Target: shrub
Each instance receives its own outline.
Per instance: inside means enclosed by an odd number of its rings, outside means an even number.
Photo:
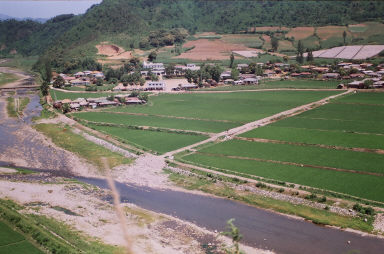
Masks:
[[[266,188],[267,187],[264,183],[258,182],[258,184],[257,182],[255,186],[258,188]]]
[[[320,200],[319,198],[319,202],[323,203],[327,201],[327,199],[324,195]]]

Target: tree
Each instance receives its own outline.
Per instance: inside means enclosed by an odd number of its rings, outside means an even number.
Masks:
[[[240,250],[239,243],[242,238],[242,236],[240,233],[238,228],[233,224],[234,219],[231,219],[227,221],[227,229],[228,231],[221,232],[220,234],[225,236],[229,236],[232,240],[232,246],[228,247],[224,247],[224,249],[225,253],[230,254],[244,254],[244,252]]]
[[[264,73],[264,72],[261,66],[259,65],[257,65],[255,74],[258,76],[262,76]]]
[[[344,30],[342,35],[343,37],[344,45],[346,45],[346,38],[347,34],[345,30]]]
[[[232,68],[233,68],[234,60],[235,58],[233,53],[231,53],[230,58],[230,63],[229,67]]]
[[[64,77],[58,76],[53,83],[53,87],[58,88],[60,88],[64,86],[65,84],[65,80],[62,78]]]
[[[240,71],[235,68],[234,67],[231,71],[231,78],[236,81],[237,80],[239,79],[239,75],[240,73],[238,72]]]
[[[157,56],[157,53],[154,51],[152,51],[148,56],[148,61],[152,62],[152,61],[156,60]]]
[[[98,86],[103,86],[103,80],[101,79],[97,79],[96,84]]]
[[[363,85],[365,90],[366,89],[372,88],[374,82],[372,81],[374,80],[367,79],[369,80],[365,80]]]
[[[221,67],[217,65],[213,66],[215,67],[210,68],[209,72],[213,80],[215,80],[217,82],[221,81],[220,80],[220,78],[222,71]]]
[[[148,94],[144,93],[146,94],[140,94],[138,97],[139,99],[144,101],[147,102],[148,102],[148,97],[149,99]]]
[[[174,75],[175,69],[175,64],[168,64],[167,66],[166,64],[165,70],[166,74],[168,77],[172,77]]]
[[[71,111],[70,105],[67,103],[66,103],[62,105],[62,110],[64,114],[65,114]]]
[[[311,50],[307,50],[307,60],[306,58],[307,62],[312,62],[314,59],[313,54]]]
[[[279,40],[275,37],[273,36],[271,39],[271,43],[272,49],[273,51],[277,51],[279,43]]]
[[[303,55],[304,51],[304,48],[302,43],[300,39],[298,42],[297,51],[296,61],[300,63],[303,63],[304,59]]]
[[[49,84],[51,83],[44,81],[43,81],[40,87],[40,90],[43,96],[47,96],[49,93]]]

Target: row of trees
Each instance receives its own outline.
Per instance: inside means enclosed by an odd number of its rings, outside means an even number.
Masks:
[[[200,70],[196,71],[187,70],[185,74],[185,78],[189,81],[187,82],[193,82],[200,85],[205,81],[212,80],[218,82],[220,81],[220,77],[223,70],[219,65],[213,65],[215,66],[209,65],[204,65],[202,66],[201,66]]]

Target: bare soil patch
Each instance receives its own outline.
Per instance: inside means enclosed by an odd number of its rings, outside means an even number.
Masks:
[[[297,40],[301,40],[306,38],[314,34],[314,27],[294,27],[296,28],[292,28],[286,35],[286,37],[294,37],[296,41]]]
[[[317,28],[317,34],[320,38],[322,40],[326,40],[332,37],[340,37],[340,39],[343,35],[343,32],[346,31],[349,36],[349,32],[346,27],[340,26],[323,26],[325,27],[321,27]]]
[[[253,50],[240,44],[229,43],[219,40],[200,39],[195,41],[190,41],[184,44],[184,48],[189,48],[194,47],[193,49],[173,58],[181,59],[202,60],[222,60],[229,59],[229,56],[232,51],[245,50]]]
[[[100,45],[96,45],[97,50],[98,48],[98,53],[99,55],[114,56],[118,55],[124,52],[124,49],[116,45],[110,44],[98,44]]]
[[[262,32],[269,31],[289,31],[289,28],[287,27],[271,26],[266,26],[262,27],[256,27],[256,31],[264,31]],[[255,30],[255,27],[254,27],[250,29],[252,32],[254,28]]]

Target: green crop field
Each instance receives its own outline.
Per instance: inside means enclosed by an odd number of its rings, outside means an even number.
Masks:
[[[314,119],[327,119],[331,120],[354,121],[384,121],[384,107],[380,107],[371,105],[366,105],[356,104],[352,105],[344,104],[327,104],[327,105],[302,113],[299,117]]]
[[[243,173],[253,176],[257,176],[309,186],[338,192],[373,200],[384,202],[384,197],[382,194],[384,190],[384,178],[376,176],[326,170],[321,169],[280,164],[239,159],[226,158],[224,157],[210,156],[203,154],[194,154],[183,157],[184,160],[199,164],[203,166],[210,166],[229,170],[235,173]]]
[[[214,132],[212,133],[221,132],[235,127],[239,124],[228,122],[207,121],[197,120],[183,119],[164,117],[141,115],[136,115],[120,114],[108,112],[88,112],[84,113],[76,113],[72,115],[76,118],[93,122],[100,122],[117,124],[121,124],[131,126],[146,126],[175,129],[184,130],[200,131],[205,132]]]
[[[42,254],[43,252],[38,249],[25,239],[26,238],[19,233],[13,230],[7,225],[4,223],[0,221],[0,253],[25,254],[23,253],[34,254]]]
[[[172,133],[161,131],[140,130],[117,127],[105,126],[89,125],[96,130],[100,131],[118,138],[119,139],[142,148],[148,149],[162,154],[167,152],[172,151],[185,146],[199,142],[207,138],[207,136],[199,135],[194,135],[179,133]]]
[[[271,81],[267,81],[263,82],[258,85],[253,85],[221,86],[213,88],[202,89],[200,90],[215,91],[225,91],[246,90],[258,90],[262,89],[281,88],[304,89],[336,89],[338,84],[341,82],[337,81],[327,81],[307,80],[303,80],[297,79],[299,80],[287,80]]]
[[[108,92],[104,92],[84,93],[80,93],[66,92],[54,90],[50,90],[50,94],[53,99],[56,100],[70,99],[73,100],[79,98],[95,98],[106,97],[111,95],[114,93]]]
[[[384,149],[384,135],[368,134],[361,134],[339,131],[332,131],[313,129],[308,129],[292,127],[282,127],[272,124],[267,126],[250,131],[241,135],[242,137],[267,139],[309,144],[319,144],[331,146],[338,146],[350,148]]]
[[[281,181],[286,181],[334,191],[378,201],[384,201],[384,197],[380,193],[384,180],[384,155],[368,149],[377,149],[384,150],[384,116],[383,109],[384,93],[365,93],[353,94],[339,98],[326,105],[305,112],[296,116],[284,119],[263,127],[255,129],[240,135],[242,137],[264,139],[263,143],[259,140],[233,140],[206,146],[195,153],[182,157],[183,160],[204,166],[226,169],[232,172],[264,177]],[[359,147],[360,151],[354,151]]]
[[[336,130],[348,132],[373,133],[380,134],[384,134],[384,121],[366,121],[362,122],[356,121],[331,120],[325,119],[314,119],[306,118],[294,117],[282,121],[276,122],[273,126],[289,127],[293,127],[310,129],[325,130]]]
[[[192,118],[214,120],[226,120],[240,123],[244,123],[256,120],[311,102],[319,100],[325,97],[339,93],[338,91],[261,91],[259,92],[214,93],[204,94],[167,94],[151,97],[149,105],[139,106],[132,106],[113,108],[105,110],[112,112],[123,112],[142,113],[156,115],[162,115],[188,117]]]
[[[231,156],[237,156],[251,158],[256,158],[266,160],[270,160],[303,164],[336,168],[340,169],[353,170],[363,172],[372,172],[384,174],[384,155],[380,154],[351,151],[326,149],[326,148],[302,146],[283,144],[265,143],[237,140],[231,140],[231,141],[219,143],[215,145],[200,150],[200,152],[204,153]]]
[[[384,93],[380,92],[374,93],[376,92],[362,92],[347,96],[346,96],[337,100],[337,103],[346,103],[363,104],[380,105],[384,105]]]

